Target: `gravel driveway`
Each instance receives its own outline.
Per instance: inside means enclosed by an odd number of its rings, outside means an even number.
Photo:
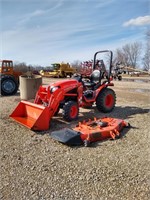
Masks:
[[[149,112],[150,104],[150,91],[149,82],[124,81],[114,81],[115,86],[113,88],[117,95],[117,102],[116,107],[112,113],[107,114],[99,113],[95,106],[91,109],[80,109],[80,113],[78,121],[69,123],[62,120],[61,113],[56,117],[51,120],[51,126],[49,130],[44,132],[33,132],[11,120],[9,116],[20,100],[19,92],[16,96],[0,97],[0,111],[1,115],[0,124],[1,129],[0,136],[0,199],[3,200],[107,200],[150,200],[150,173],[149,175],[150,167],[150,116]],[[122,132],[123,137],[121,139],[95,143],[90,147],[69,147],[52,140],[49,136],[49,132],[66,127],[73,127],[77,122],[94,116],[99,117],[110,116],[125,119],[133,126],[129,129],[124,129]],[[46,84],[50,81],[56,81],[59,79],[52,79],[44,78],[42,82]]]

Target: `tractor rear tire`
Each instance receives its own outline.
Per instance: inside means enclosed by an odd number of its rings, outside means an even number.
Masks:
[[[72,121],[78,118],[79,110],[78,104],[74,101],[69,101],[65,103],[63,107],[63,113],[62,111],[63,118],[67,121]]]
[[[17,93],[18,87],[19,85],[15,78],[11,76],[7,75],[8,76],[2,76],[1,79],[1,95],[6,96],[13,95]]]
[[[114,109],[116,101],[116,96],[115,92],[111,89],[110,88],[106,88],[101,91],[100,92],[96,100],[96,105],[98,110],[103,112],[106,113],[110,112]]]

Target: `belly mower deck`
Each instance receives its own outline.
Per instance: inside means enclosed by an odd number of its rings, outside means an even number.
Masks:
[[[105,140],[110,138],[115,139],[119,137],[120,135],[120,131],[125,127],[129,127],[129,123],[128,123],[121,119],[112,118],[104,117],[106,118],[98,119],[94,118],[94,120],[89,119],[89,121],[78,122],[80,123],[74,128],[73,129],[65,128],[61,130],[55,131],[53,131],[50,135],[53,139],[65,144],[70,145],[80,145],[89,146],[89,144],[93,142]]]

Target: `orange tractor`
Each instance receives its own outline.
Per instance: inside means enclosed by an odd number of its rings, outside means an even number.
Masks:
[[[18,71],[14,71],[13,64],[12,60],[0,60],[0,68],[1,84],[1,95],[6,96],[15,94],[17,92],[19,84],[19,76],[23,74],[22,73]]]
[[[95,103],[99,111],[106,112],[110,112],[114,109],[116,101],[116,96],[114,91],[108,87],[113,85],[111,76],[112,60],[113,55],[111,51],[106,50],[104,51],[99,51],[95,53],[94,58],[93,67],[93,71],[88,81],[83,79],[81,75],[75,75],[70,79],[59,81],[55,83],[51,84],[47,86],[40,86],[39,90],[38,90],[35,98],[34,103],[29,102],[25,101],[21,101],[13,112],[10,116],[12,118],[19,123],[33,130],[48,130],[50,121],[52,117],[58,113],[61,108],[63,110],[62,115],[65,120],[70,121],[77,119],[79,112],[79,107],[91,107]],[[102,54],[107,52],[110,56],[109,66],[107,71],[101,70],[97,70],[96,62],[97,56]]]

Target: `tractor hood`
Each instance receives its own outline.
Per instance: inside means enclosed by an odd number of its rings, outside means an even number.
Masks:
[[[61,87],[63,90],[63,88],[67,88],[68,91],[77,87],[79,83],[77,80],[73,79],[67,79],[69,80],[64,80],[60,81],[50,84],[51,87]]]
[[[81,133],[67,128],[64,128],[64,129],[56,131],[54,131],[50,134],[51,138],[53,138],[55,140],[60,142],[71,146],[72,145],[81,145],[83,144],[83,140],[82,142],[80,135],[81,135]]]

